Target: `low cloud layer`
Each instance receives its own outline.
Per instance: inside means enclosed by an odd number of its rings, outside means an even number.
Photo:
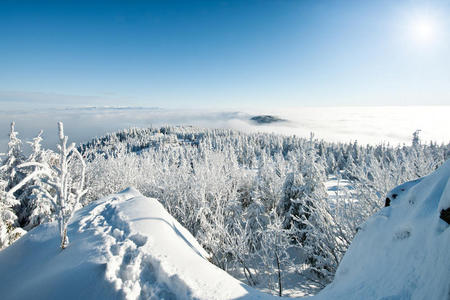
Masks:
[[[246,111],[242,112],[224,111],[174,110],[152,108],[106,107],[87,107],[67,109],[21,110],[5,112],[0,112],[0,151],[5,151],[8,139],[9,123],[14,120],[16,124],[16,128],[22,139],[29,140],[37,134],[40,129],[44,130],[44,145],[53,149],[56,142],[56,121],[63,121],[70,140],[78,143],[85,142],[96,136],[130,127],[145,127],[167,125],[188,125],[211,128],[229,128],[241,130],[247,132],[273,132],[283,134],[293,134],[304,137],[308,137],[310,132],[314,132],[317,138],[337,142],[347,142],[357,140],[361,144],[389,143],[394,145],[406,143],[410,143],[412,133],[417,129],[421,129],[422,140],[448,143],[450,139],[448,132],[448,117],[450,113],[450,106],[425,106],[421,107],[312,107],[265,111]],[[266,125],[257,125],[249,120],[253,115],[270,114],[290,121]]]

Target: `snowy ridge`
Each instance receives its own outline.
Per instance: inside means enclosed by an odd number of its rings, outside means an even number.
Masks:
[[[248,287],[207,261],[208,255],[196,241],[190,233],[171,217],[157,200],[144,197],[132,187],[122,192],[97,201],[76,212],[69,228],[71,243],[68,248],[62,251],[58,249],[57,224],[53,223],[40,226],[31,231],[17,242],[0,253],[0,287],[3,299],[156,299],[263,299],[272,297]]]

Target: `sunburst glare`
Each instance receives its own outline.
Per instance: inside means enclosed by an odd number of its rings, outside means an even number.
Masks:
[[[411,23],[410,28],[412,37],[416,42],[423,43],[430,43],[434,41],[436,37],[437,33],[437,28],[436,21],[429,17],[420,17],[414,19]]]

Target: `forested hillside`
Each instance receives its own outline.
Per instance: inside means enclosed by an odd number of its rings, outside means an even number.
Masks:
[[[281,294],[295,286],[294,282],[303,282],[321,288],[332,280],[338,265],[359,227],[367,218],[385,204],[385,196],[390,189],[404,182],[429,174],[450,157],[449,145],[421,144],[417,131],[412,137],[412,145],[360,145],[356,143],[330,143],[316,139],[260,133],[248,134],[233,130],[216,130],[187,127],[163,127],[144,129],[130,129],[98,138],[77,148],[86,162],[86,194],[80,199],[83,206],[101,197],[134,185],[143,195],[158,199],[170,213],[186,228],[210,254],[213,263],[253,286]],[[14,192],[14,199],[2,202],[2,235],[1,247],[5,247],[26,230],[46,221],[54,219],[52,208],[44,192],[48,187],[44,181],[36,180]],[[12,126],[8,153],[3,160],[1,170],[2,190],[6,192],[33,170],[15,167],[22,163],[34,161],[50,165],[55,164],[55,153],[41,148],[39,136],[30,142],[32,153],[26,157],[22,151],[22,145]],[[82,169],[76,161],[70,162],[74,183],[81,175]],[[328,189],[330,180],[336,183],[332,190]]]

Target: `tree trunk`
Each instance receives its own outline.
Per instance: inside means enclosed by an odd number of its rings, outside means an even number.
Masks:
[[[279,291],[279,297],[283,296],[282,295],[282,289],[281,272],[279,258],[277,253],[274,255],[276,256],[276,260],[278,273],[278,277]]]
[[[63,250],[68,246],[69,242],[69,240],[67,234],[67,228],[64,228],[63,233],[61,237],[61,249]]]

